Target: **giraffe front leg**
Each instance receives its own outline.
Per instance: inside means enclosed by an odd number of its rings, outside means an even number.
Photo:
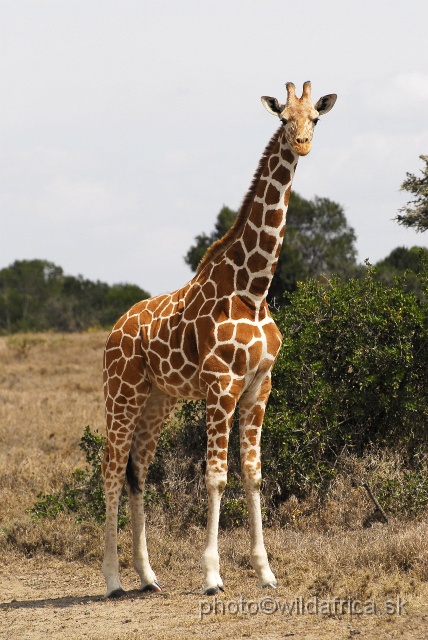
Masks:
[[[276,578],[270,568],[263,537],[260,497],[261,475],[260,442],[262,425],[265,409],[271,386],[270,374],[257,389],[253,388],[244,393],[240,401],[240,446],[242,478],[246,495],[249,516],[250,536],[250,558],[251,564],[257,574],[259,586],[264,587],[276,587]]]
[[[223,591],[223,584],[220,574],[220,566],[218,548],[218,532],[221,498],[227,482],[227,452],[230,427],[237,399],[231,394],[223,393],[218,389],[216,393],[211,390],[207,397],[207,463],[205,476],[208,499],[208,516],[206,544],[202,559],[202,563],[204,578],[204,594],[209,595],[216,595],[219,590]]]
[[[202,565],[204,577],[204,583],[203,592],[207,595],[216,595],[219,590],[223,591],[223,582],[220,576],[220,566],[218,548],[218,528],[221,498],[227,481],[227,470],[218,470],[210,469],[206,474],[206,484],[208,496],[208,510],[207,533],[206,544],[202,559]]]
[[[140,587],[140,591],[162,591],[155,574],[150,564],[146,540],[144,505],[144,496],[142,488],[138,488],[133,494],[132,488],[129,492],[133,540],[133,565],[135,570],[138,574],[141,582]]]

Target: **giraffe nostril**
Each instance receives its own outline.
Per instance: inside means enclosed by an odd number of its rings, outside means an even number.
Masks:
[[[307,138],[297,138],[297,143],[302,144],[306,143],[310,140]]]

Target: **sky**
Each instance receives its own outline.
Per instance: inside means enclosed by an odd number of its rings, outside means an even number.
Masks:
[[[263,107],[259,97],[269,94],[285,102],[285,82],[292,81],[300,92],[304,81],[311,80],[313,100],[333,92],[339,95],[334,109],[322,118],[316,129],[311,153],[299,161],[292,189],[305,198],[326,197],[341,204],[357,238],[358,261],[378,262],[398,246],[428,246],[428,236],[399,226],[393,218],[411,196],[399,190],[407,172],[419,175],[423,165],[418,156],[428,153],[428,3],[424,0],[262,0],[1,0],[0,9],[0,270],[17,260],[44,259],[62,267],[65,273],[110,283],[134,282],[154,296],[183,286],[192,275],[183,258],[197,234],[211,232],[221,206],[239,208],[267,142],[279,124]]]

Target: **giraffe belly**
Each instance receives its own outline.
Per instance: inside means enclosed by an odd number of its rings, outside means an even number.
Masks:
[[[160,389],[172,397],[187,399],[201,399],[205,397],[205,391],[200,385],[198,366],[187,361],[185,361],[182,354],[172,352],[168,358],[163,358],[149,350],[145,355],[151,381]]]
[[[179,374],[172,374],[171,376],[167,377],[152,375],[151,378],[153,383],[160,389],[169,395],[173,397],[189,400],[193,400],[204,399],[206,396],[206,392],[200,388],[196,380],[185,380],[180,377]]]

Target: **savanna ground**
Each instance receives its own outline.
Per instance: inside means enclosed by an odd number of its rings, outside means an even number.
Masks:
[[[55,493],[75,469],[86,464],[79,444],[85,425],[104,433],[101,375],[102,348],[107,334],[98,332],[79,335],[50,334],[0,337],[0,637],[9,639],[62,638],[87,638],[94,640],[169,638],[241,638],[329,640],[352,638],[398,638],[418,640],[428,639],[428,523],[425,517],[413,522],[391,521],[364,529],[362,522],[373,508],[364,492],[343,479],[337,482],[322,512],[304,521],[299,515],[304,509],[295,499],[284,505],[289,524],[265,530],[266,544],[280,587],[268,593],[258,589],[248,560],[249,537],[247,527],[220,532],[222,574],[226,590],[216,602],[216,613],[208,613],[215,599],[201,596],[201,558],[205,531],[195,525],[180,526],[180,507],[167,513],[155,507],[148,515],[148,541],[152,564],[165,591],[160,594],[140,594],[131,563],[129,526],[120,532],[121,575],[129,596],[116,602],[103,600],[104,583],[100,570],[103,541],[103,527],[95,523],[77,523],[72,516],[63,514],[54,519],[33,520],[28,512],[40,492]],[[287,605],[292,609],[290,613],[274,610]],[[398,600],[402,610],[394,611]],[[350,602],[356,613],[349,614]]]

